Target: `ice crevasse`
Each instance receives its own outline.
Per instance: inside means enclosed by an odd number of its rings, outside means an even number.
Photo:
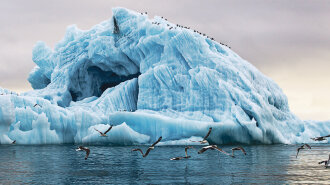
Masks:
[[[159,136],[163,136],[162,144],[191,144],[191,140],[201,139],[207,132],[209,127],[214,128],[208,139],[208,143],[221,144],[241,143],[246,144],[261,143],[265,144],[280,143],[312,143],[311,137],[330,134],[330,122],[302,121],[290,111],[287,99],[278,85],[264,75],[248,62],[241,58],[229,48],[190,29],[182,28],[158,16],[151,19],[146,15],[123,8],[113,8],[113,17],[85,31],[70,25],[63,39],[52,50],[43,42],[38,42],[33,49],[33,60],[37,65],[31,72],[28,79],[34,90],[19,95],[0,88],[0,144],[8,144],[15,140],[17,144],[44,144],[77,143],[116,145],[132,145],[153,143]],[[105,131],[110,125],[115,125],[106,137],[100,137],[96,129]]]

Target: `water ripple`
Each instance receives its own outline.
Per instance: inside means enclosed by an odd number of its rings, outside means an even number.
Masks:
[[[132,147],[89,146],[91,153],[88,159],[84,160],[85,152],[76,152],[74,149],[78,146],[67,145],[19,146],[21,145],[0,146],[0,184],[83,184],[87,183],[100,184],[244,184],[248,183],[263,184],[291,184],[298,183],[303,184],[307,183],[328,184],[330,169],[325,169],[322,165],[318,165],[319,161],[327,159],[330,152],[330,144],[320,144],[312,146],[312,150],[302,150],[297,158],[295,157],[297,145],[266,145],[244,146],[248,155],[244,156],[237,151],[237,158],[231,158],[214,151],[208,151],[201,155],[197,154],[197,150],[190,150],[189,152],[192,157],[188,160],[172,161],[168,159],[179,156],[184,156],[184,146],[160,146],[151,151],[148,157],[144,158],[137,152],[131,152]],[[224,150],[230,152],[231,146],[222,146]],[[147,146],[140,146],[145,150]]]

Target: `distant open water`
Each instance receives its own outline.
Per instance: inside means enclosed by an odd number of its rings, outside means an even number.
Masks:
[[[330,184],[330,169],[325,169],[324,166],[318,164],[319,161],[327,159],[330,152],[330,144],[312,144],[312,150],[303,150],[296,159],[296,148],[301,145],[265,145],[243,146],[247,153],[246,157],[239,151],[235,151],[236,158],[232,158],[212,150],[199,155],[196,150],[190,149],[187,153],[192,156],[189,160],[170,161],[172,157],[184,156],[184,146],[156,146],[146,158],[142,158],[140,152],[130,152],[135,146],[124,147],[112,146],[89,146],[91,153],[88,159],[84,160],[85,152],[75,152],[76,145],[35,145],[31,146],[13,145],[0,145],[0,184],[115,184],[245,184],[249,183],[264,184],[286,184],[301,183]],[[218,146],[230,153],[233,146]],[[144,151],[148,146],[140,146]],[[203,146],[195,146],[199,150]]]

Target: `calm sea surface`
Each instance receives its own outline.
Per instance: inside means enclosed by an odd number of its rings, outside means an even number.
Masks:
[[[319,184],[330,184],[330,170],[318,164],[319,161],[327,159],[330,152],[330,144],[313,144],[311,150],[303,150],[296,159],[296,148],[300,145],[266,145],[244,146],[247,153],[246,157],[237,151],[235,159],[214,151],[207,151],[199,156],[196,151],[202,146],[195,146],[195,150],[191,149],[187,152],[193,157],[187,160],[174,161],[168,160],[173,157],[184,156],[184,146],[157,146],[146,158],[142,158],[139,152],[130,152],[135,147],[101,146],[89,146],[91,153],[88,159],[84,160],[85,152],[75,152],[76,145],[46,145],[32,146],[10,145],[0,145],[0,184],[85,184],[199,184],[244,184],[251,183],[274,184],[312,183]],[[228,152],[234,146],[219,146]],[[148,146],[140,146],[144,151]]]

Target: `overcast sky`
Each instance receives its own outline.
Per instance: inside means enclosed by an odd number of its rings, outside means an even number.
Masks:
[[[32,61],[32,49],[35,43],[39,40],[45,41],[51,48],[63,37],[67,26],[76,23],[80,29],[87,29],[112,16],[111,8],[117,6],[125,7],[141,12],[147,11],[150,17],[157,15],[163,16],[172,22],[191,27],[209,35],[218,41],[228,44],[234,51],[254,65],[261,71],[278,83],[288,97],[290,109],[302,119],[330,120],[330,1],[318,0],[234,0],[227,1],[213,0],[127,0],[123,1],[103,0],[53,0],[49,1],[39,0],[0,0],[0,86],[16,91],[21,92],[31,89],[27,79],[29,72],[35,65]]]

